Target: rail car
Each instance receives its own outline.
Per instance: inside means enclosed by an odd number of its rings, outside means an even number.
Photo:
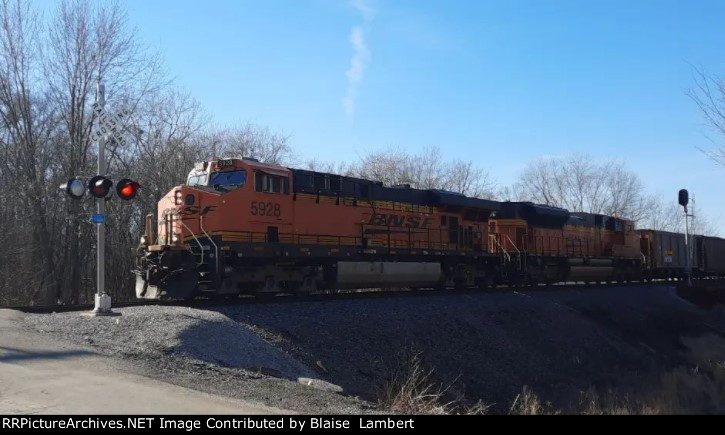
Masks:
[[[217,160],[195,164],[185,184],[174,188],[159,201],[157,214],[146,217],[146,228],[137,252],[136,294],[139,299],[184,299],[198,296],[271,295],[278,293],[302,294],[320,290],[390,287],[483,287],[504,283],[622,280],[643,279],[653,264],[642,251],[641,234],[634,230],[634,222],[617,217],[570,212],[566,210],[524,202],[499,202],[468,197],[447,191],[414,189],[407,185],[387,186],[370,180],[271,165],[247,158]],[[708,246],[708,258],[720,255],[717,247]]]
[[[645,230],[638,230],[641,237],[641,250],[643,254],[645,269],[645,273],[648,278],[684,278],[687,267],[687,252],[689,248],[692,275],[697,278],[710,277],[725,278],[725,239],[700,235],[691,235],[689,240],[690,246],[686,243],[684,234],[663,231]]]

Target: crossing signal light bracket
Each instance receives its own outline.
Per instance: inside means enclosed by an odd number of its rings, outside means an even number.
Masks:
[[[135,181],[128,179],[122,179],[117,183],[116,188],[117,195],[124,200],[130,200],[134,198],[137,194],[141,187],[139,183]]]
[[[103,198],[107,197],[113,184],[111,180],[103,176],[99,175],[94,177],[89,180],[88,187],[89,193],[93,196],[97,198]]]

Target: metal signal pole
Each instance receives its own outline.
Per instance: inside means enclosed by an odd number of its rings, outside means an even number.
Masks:
[[[97,292],[95,296],[95,306],[92,314],[97,315],[116,315],[121,314],[112,312],[111,307],[111,297],[106,293],[105,286],[105,204],[106,198],[96,198],[97,210],[98,215],[102,216],[102,220],[96,223],[97,227]],[[104,176],[106,171],[105,164],[105,155],[106,135],[101,133],[98,137],[98,175]],[[105,86],[99,81],[97,85],[96,104],[102,113],[105,106]]]
[[[101,296],[106,294],[105,289],[105,224],[100,222],[97,226],[97,295]],[[98,141],[98,175],[105,175],[105,135],[100,135]],[[97,103],[102,111],[105,109],[105,86],[99,82],[97,86]],[[96,200],[98,213],[105,216],[105,198],[97,198]],[[97,303],[95,308],[99,308]]]
[[[687,206],[689,203],[689,192],[685,189],[681,189],[678,193],[678,201],[679,205],[683,206],[684,211],[685,223],[685,237],[686,263],[685,272],[687,284],[688,288],[692,286],[692,281],[691,277],[692,273],[690,250],[691,241],[689,239],[688,216],[688,211]]]
[[[685,228],[685,238],[686,260],[686,266],[685,270],[687,286],[690,287],[692,286],[692,282],[691,278],[692,274],[692,268],[690,250],[689,230],[688,219],[688,211],[687,206],[684,206]]]

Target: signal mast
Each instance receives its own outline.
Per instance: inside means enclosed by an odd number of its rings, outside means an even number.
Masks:
[[[105,202],[112,197],[111,190],[114,184],[112,180],[106,176],[105,159],[105,145],[107,136],[112,135],[120,144],[125,144],[121,131],[121,121],[129,115],[129,111],[125,109],[113,116],[108,116],[104,110],[105,102],[105,86],[99,82],[97,86],[96,103],[94,107],[94,117],[99,120],[99,124],[91,135],[91,139],[98,142],[98,158],[97,175],[91,178],[86,185],[82,178],[77,175],[59,187],[73,200],[79,200],[83,198],[87,189],[91,196],[95,198],[97,206],[97,212],[91,216],[91,222],[97,226],[97,289],[93,311],[84,315],[98,316],[121,315],[111,310],[111,297],[107,293],[105,287]],[[139,183],[128,178],[123,178],[116,185],[116,195],[126,202],[136,197],[141,187]]]

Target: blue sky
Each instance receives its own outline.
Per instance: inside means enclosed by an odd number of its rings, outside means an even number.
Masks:
[[[535,0],[461,1],[235,0],[128,0],[124,2],[142,40],[162,51],[170,73],[222,124],[251,121],[288,134],[301,157],[322,160],[354,160],[366,150],[396,147],[414,152],[426,145],[438,145],[449,157],[470,159],[491,172],[502,185],[512,183],[528,161],[539,156],[557,156],[586,151],[596,159],[620,158],[640,174],[651,192],[665,194],[675,202],[677,189],[688,187],[709,219],[725,233],[725,206],[722,191],[725,172],[696,149],[712,147],[706,124],[685,92],[693,83],[691,64],[725,76],[725,1],[643,0],[633,1]]]

